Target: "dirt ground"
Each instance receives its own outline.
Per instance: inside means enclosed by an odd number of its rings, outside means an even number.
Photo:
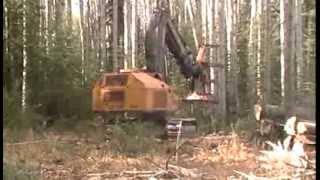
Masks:
[[[261,155],[260,149],[235,134],[211,134],[204,136],[185,139],[181,139],[177,154],[176,151],[176,140],[156,140],[157,151],[132,156],[116,153],[114,145],[108,141],[99,141],[93,136],[89,136],[85,137],[75,133],[67,133],[47,132],[40,137],[30,130],[25,136],[28,141],[16,143],[5,143],[4,148],[4,161],[10,163],[22,163],[33,167],[40,179],[124,179],[245,179],[241,173],[247,174],[253,174],[257,176],[266,177],[274,175],[269,171],[263,169],[258,157]]]

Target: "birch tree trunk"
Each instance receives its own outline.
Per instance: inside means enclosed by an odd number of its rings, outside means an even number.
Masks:
[[[100,41],[101,51],[101,57],[100,55],[101,67],[100,72],[103,72],[105,70],[106,56],[106,16],[105,18],[106,10],[106,4],[107,4],[105,0],[101,0],[100,9],[101,7],[100,18],[100,35],[101,43]]]
[[[137,29],[137,2],[136,0],[132,0],[132,8],[131,25],[131,60],[132,68],[135,68],[136,66],[136,64],[135,59],[136,61],[137,41],[136,37],[137,35],[136,31]]]
[[[301,93],[303,81],[303,74],[306,72],[303,72],[303,35],[302,31],[303,25],[302,27],[301,9],[301,0],[295,0],[295,5],[296,13],[295,11],[296,21],[296,42],[295,46],[296,46],[295,50],[296,54],[297,70],[297,91]]]
[[[296,69],[295,48],[296,50],[295,43],[295,37],[296,39],[295,32],[295,26],[296,26],[294,14],[295,14],[294,9],[294,2],[296,1],[289,0],[285,3],[287,3],[287,9],[288,7],[287,14],[287,22],[288,20],[287,27],[287,36],[286,40],[287,44],[287,51],[288,56],[285,60],[287,65],[285,70],[289,72],[286,73],[286,79],[287,87],[285,90],[287,95],[285,96],[286,108],[290,108],[295,105],[296,93]]]
[[[118,70],[118,51],[117,53],[118,45],[118,0],[113,0],[113,14],[112,27],[113,27],[112,32],[113,38],[112,37],[113,56],[112,54],[113,62],[113,70],[116,71]]]
[[[268,104],[270,104],[271,92],[271,52],[271,48],[269,40],[271,39],[271,30],[270,25],[271,27],[270,18],[270,0],[266,0],[266,5],[265,3],[266,11],[264,17],[265,22],[265,26],[264,27],[265,31],[264,46],[265,44],[264,49],[265,49],[264,56],[265,69],[264,74],[264,90],[265,88],[264,95],[264,101]]]
[[[225,17],[226,31],[226,88],[226,94],[227,108],[227,112],[226,125],[230,125],[231,113],[233,104],[232,101],[232,90],[233,92],[232,86],[232,82],[231,63],[231,59],[232,61],[231,54],[231,37],[232,25],[231,4],[230,0],[226,0],[224,4]]]
[[[255,27],[256,7],[256,0],[251,0],[251,6],[250,25],[249,33],[248,52],[248,67],[247,71],[248,77],[248,86],[247,84],[248,91],[247,89],[249,100],[249,107],[252,107],[253,104],[257,102],[254,102],[256,98],[256,88],[255,84],[256,80],[256,75],[255,71],[256,65],[255,51],[254,43]]]
[[[240,70],[239,65],[239,59],[237,51],[237,38],[239,22],[238,19],[239,15],[239,7],[240,2],[238,1],[233,1],[231,0],[229,5],[231,9],[230,11],[231,27],[230,37],[231,45],[230,49],[231,55],[231,69],[232,97],[231,95],[232,101],[232,105],[233,105],[231,113],[233,115],[232,119],[234,124],[238,119],[239,117],[240,105],[238,93],[238,78]]]
[[[207,0],[201,0],[201,19],[202,25],[201,23],[202,32],[202,36],[201,43],[205,44],[206,42],[207,44]]]
[[[227,64],[226,79],[227,79],[226,83],[227,89],[226,88],[227,97],[226,95],[227,101],[227,117],[226,122],[228,126],[231,123],[235,123],[237,119],[238,115],[238,110],[239,104],[238,106],[237,87],[237,78],[236,80],[238,68],[237,67],[237,57],[234,48],[236,44],[236,40],[234,35],[235,29],[235,12],[236,14],[235,4],[231,1],[233,0],[227,0],[226,2],[225,0],[226,24],[226,35],[227,39],[226,44],[227,42],[226,48],[227,54],[226,52],[227,57],[226,58]]]
[[[45,36],[44,36],[46,55],[48,55],[49,51],[49,37],[48,39],[49,33],[49,5],[48,0],[44,0],[45,2]]]
[[[281,78],[282,86],[283,104],[287,110],[292,105],[294,100],[293,97],[294,92],[293,79],[292,75],[294,76],[293,71],[294,66],[293,61],[291,58],[291,54],[290,50],[292,41],[290,40],[292,31],[291,14],[291,2],[288,0],[283,0],[285,1],[280,1],[281,13],[280,12],[282,19],[283,17],[283,26],[281,30],[282,41],[281,56]]]
[[[55,14],[54,9],[55,3],[54,5],[55,0],[49,1],[51,0],[47,0],[48,13],[47,16],[47,32],[48,30],[47,35],[48,36],[47,43],[47,54],[51,53],[49,52],[50,48],[54,46],[54,33],[53,29],[54,25],[53,24],[55,19],[54,12]]]
[[[208,26],[209,42],[210,44],[214,44],[214,7],[215,1],[208,1],[208,14],[207,12],[208,18]],[[209,51],[209,57],[210,73],[210,81],[211,79],[210,88],[210,94],[214,94],[214,83],[213,83],[215,76],[214,78],[214,73],[215,73],[213,68],[212,65],[214,62],[214,50],[216,49],[210,48]],[[189,3],[190,11],[192,10],[191,7],[191,0],[189,0]],[[193,19],[192,20],[193,22]]]
[[[67,46],[70,47],[71,45],[71,37],[73,28],[72,23],[73,25],[72,18],[72,5],[71,0],[67,0],[67,24],[68,28],[71,28],[66,32],[68,33],[67,42]]]
[[[79,0],[80,16],[80,20],[79,24],[80,30],[80,36],[81,54],[81,66],[82,82],[82,86],[84,86],[86,80],[85,69],[85,63],[86,47],[88,46],[85,46],[85,38],[86,34],[84,30],[85,25],[84,21],[83,4],[83,0]]]
[[[227,72],[229,73],[231,70],[231,39],[232,23],[231,4],[230,0],[226,0],[224,6],[224,10],[226,14],[225,16],[226,16],[225,20],[226,26],[226,38],[227,38],[226,42],[227,46],[226,45],[227,57]]]
[[[7,55],[9,54],[8,45],[9,47],[8,42],[8,11],[6,3],[6,1],[3,1],[3,5],[4,9],[3,14],[3,19],[4,29],[3,27],[4,33],[3,31],[4,37],[5,55]],[[7,58],[9,56],[5,57]]]
[[[190,18],[190,20],[192,24],[192,31],[195,44],[195,47],[198,48],[199,46],[197,35],[196,29],[195,26],[194,17],[191,4],[191,0],[187,0],[186,4],[188,13]],[[213,31],[212,29],[211,33]],[[211,3],[212,5],[212,2]]]
[[[27,81],[27,60],[28,62],[26,47],[27,49],[26,43],[27,45],[26,38],[26,10],[27,12],[26,0],[24,0],[22,1],[23,5],[23,25],[23,45],[23,62],[22,85],[22,96],[21,100],[22,112],[25,113],[26,107],[26,99]]]
[[[129,14],[128,12],[130,7],[129,5],[129,1],[124,1],[123,11],[124,15],[124,69],[128,69],[129,67],[129,56],[128,58],[129,54],[129,27],[128,14]]]
[[[92,10],[90,16],[92,23],[90,27],[91,29],[91,40],[92,52],[94,56],[93,58],[97,60],[100,64],[100,66],[102,61],[101,59],[99,51],[101,50],[101,39],[99,35],[99,31],[100,29],[99,27],[100,23],[98,19],[99,9],[101,10],[101,3],[97,4],[96,0],[94,0],[90,1],[91,5],[90,6]],[[102,69],[103,71],[104,62],[102,67],[100,67],[100,71]],[[99,4],[99,8],[98,6]]]
[[[5,1],[3,1],[3,5],[4,9],[3,14],[3,26],[4,24],[3,30],[4,44],[3,42],[4,48],[4,52],[3,61],[5,65],[4,64],[3,70],[3,74],[8,73],[7,76],[8,77],[6,80],[5,76],[3,80],[5,83],[3,83],[7,90],[11,90],[13,84],[12,82],[14,78],[12,71],[10,67],[12,67],[12,63],[9,52],[9,38],[8,33],[9,35],[8,29],[9,31],[8,23],[9,17],[8,19],[9,14],[8,13],[7,2]]]
[[[284,84],[285,77],[285,46],[284,41],[285,41],[284,37],[285,37],[284,27],[286,22],[285,20],[285,16],[284,1],[280,1],[280,49],[281,51],[280,56],[281,74],[281,90],[282,104],[284,103],[283,100],[284,100],[285,90],[284,91],[285,83]]]
[[[92,25],[91,16],[91,5],[89,0],[87,1],[86,12],[86,28],[82,27],[85,32],[86,35],[84,37],[85,42],[86,42],[84,47],[85,49],[85,61],[92,58],[91,51],[92,53],[92,36],[91,29]],[[83,63],[85,63],[84,65],[87,63],[85,62]],[[99,62],[100,64],[100,61]]]
[[[289,72],[288,77],[289,89],[291,89],[287,92],[290,93],[290,99],[291,103],[295,103],[294,102],[293,98],[296,97],[296,76],[297,78],[296,71],[296,27],[297,29],[296,22],[295,2],[295,0],[293,1],[289,1],[288,4],[288,19],[289,23],[288,32],[289,37],[288,40],[288,47],[289,55],[288,62],[289,60],[288,69]]]
[[[262,4],[261,0],[257,0],[257,22],[256,20],[257,26],[257,57],[256,80],[256,86],[257,96],[260,98],[262,94],[261,93],[261,65],[262,67],[261,60],[261,24],[262,24],[261,20],[262,8]]]
[[[215,21],[217,25],[217,31],[216,42],[220,45],[218,51],[217,58],[218,56],[217,62],[222,65],[226,64],[225,63],[225,28],[224,21],[225,23],[224,4],[224,0],[220,0],[222,1],[216,1],[215,9],[214,14],[215,12],[215,19],[218,21]],[[217,110],[217,116],[222,119],[225,119],[226,115],[226,86],[225,71],[224,67],[222,68],[217,68],[217,72],[218,86],[217,94],[219,101],[218,107]]]
[[[188,16],[187,18],[188,14],[187,16],[188,12],[188,7],[187,3],[188,5],[188,0],[187,1],[183,1],[183,8],[184,6],[182,13],[183,11],[184,19],[184,24],[187,24],[188,22]]]

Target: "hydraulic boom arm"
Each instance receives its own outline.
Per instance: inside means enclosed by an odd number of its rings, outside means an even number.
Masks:
[[[195,87],[194,85],[196,81],[200,82],[200,76],[204,71],[207,66],[204,62],[204,58],[205,46],[201,47],[196,62],[194,62],[194,57],[190,49],[181,37],[170,18],[167,12],[163,10],[156,9],[153,13],[148,29],[146,33],[146,39],[145,43],[146,51],[147,71],[163,74],[165,66],[164,59],[166,47],[173,55],[176,60],[176,63],[179,65],[181,73],[188,79],[191,78],[192,82],[192,90],[193,92]]]

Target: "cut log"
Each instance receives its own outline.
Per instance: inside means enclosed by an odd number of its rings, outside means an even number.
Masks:
[[[300,119],[295,116],[291,116],[287,121],[284,128],[287,134],[292,135],[302,134],[307,135],[315,135],[316,131],[315,132],[316,125],[314,121],[310,120]]]
[[[186,177],[197,178],[201,177],[201,174],[197,174],[192,171],[194,170],[184,168],[182,167],[169,164],[169,166],[168,167],[173,170]]]
[[[282,107],[275,105],[265,104],[267,105],[256,104],[254,107],[254,111],[256,120],[260,121],[262,119],[282,120],[286,119],[285,118],[285,109]]]
[[[296,116],[297,117],[301,119],[303,119],[310,122],[315,121],[315,108],[311,106],[309,107],[299,107],[295,106],[287,109],[287,110],[282,106],[268,104],[260,105],[262,104],[257,104],[255,105],[254,106],[254,112],[256,120],[260,121],[262,119],[269,119],[277,121],[283,121],[288,117]]]
[[[310,121],[314,121],[315,123],[315,107],[313,106],[308,107],[310,106],[301,107],[303,106],[294,106],[296,107],[289,108],[287,112],[287,117],[295,116],[301,119],[303,119],[310,122]]]
[[[315,141],[316,133],[315,129],[316,125],[314,121],[302,119],[297,118],[296,116],[293,116],[289,118],[286,123],[284,129],[288,135],[293,137],[304,144],[316,144]]]

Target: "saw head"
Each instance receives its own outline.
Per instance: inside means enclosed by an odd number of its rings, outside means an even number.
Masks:
[[[218,103],[217,99],[214,95],[210,94],[202,94],[195,92],[193,92],[183,99],[183,101],[192,102],[201,102],[216,103],[214,104]]]

